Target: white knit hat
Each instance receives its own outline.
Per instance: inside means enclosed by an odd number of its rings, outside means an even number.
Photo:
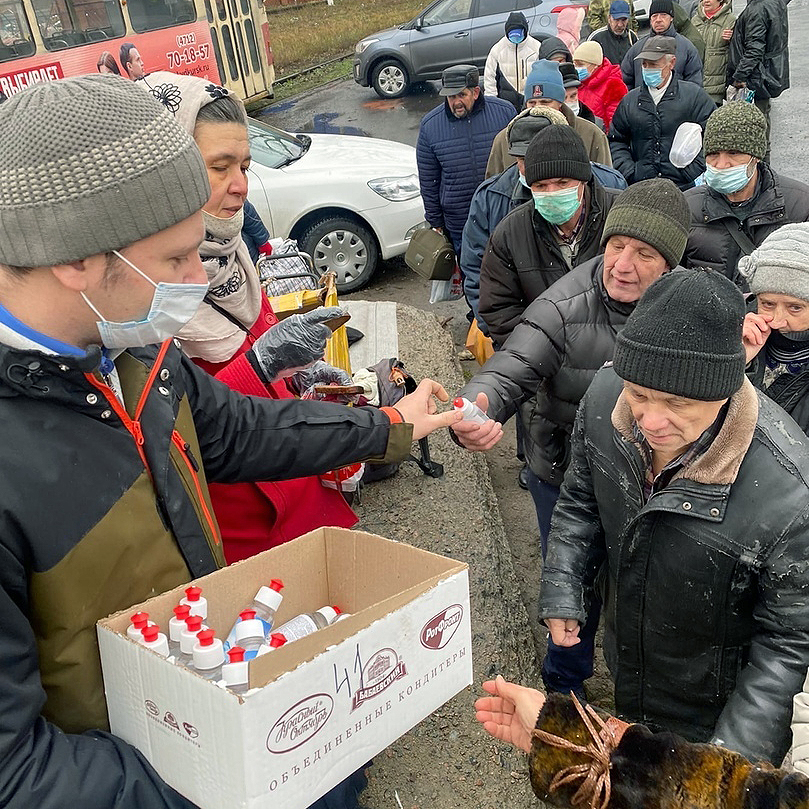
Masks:
[[[786,224],[768,236],[756,250],[739,260],[739,270],[747,279],[752,293],[780,293],[809,301],[809,222],[808,223]]]
[[[581,61],[600,66],[603,61],[603,50],[600,44],[595,41],[585,41],[580,44],[573,53],[573,57],[574,61]]]

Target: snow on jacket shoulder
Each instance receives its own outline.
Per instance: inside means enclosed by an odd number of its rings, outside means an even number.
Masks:
[[[466,221],[472,197],[477,187],[484,178],[487,162],[494,138],[500,130],[504,129],[514,116],[514,108],[509,102],[480,93],[471,112],[463,118],[456,118],[446,102],[432,110],[422,119],[417,144],[417,160],[420,188],[425,210],[425,218],[432,227],[446,227],[451,233],[460,234]]]
[[[608,132],[614,112],[620,101],[627,93],[627,88],[623,81],[620,67],[609,62],[605,57],[602,63],[581,85],[579,89],[579,99],[591,109],[596,115],[604,120],[605,127]]]

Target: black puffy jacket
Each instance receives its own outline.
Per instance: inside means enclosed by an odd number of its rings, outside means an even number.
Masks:
[[[541,480],[556,486],[560,486],[569,458],[570,436],[579,402],[596,372],[613,354],[615,339],[635,305],[620,303],[608,297],[603,285],[603,256],[599,256],[574,269],[530,304],[503,348],[494,355],[462,391],[461,395],[473,402],[479,392],[487,393],[489,401],[489,415],[500,423],[511,417],[518,405],[525,430],[524,451],[531,469]]]
[[[792,698],[801,689],[809,662],[809,577],[805,574],[809,552],[809,453],[804,433],[779,407],[746,380],[730,402],[722,429],[710,448],[644,504],[642,493],[644,467],[631,431],[631,413],[621,394],[622,382],[611,367],[600,370],[582,401],[573,433],[570,464],[555,508],[540,596],[540,616],[583,620],[597,570],[603,570],[606,630],[603,649],[615,683],[615,709],[630,720],[660,725],[693,741],[713,741],[752,760],[780,763],[789,745]]]
[[[790,86],[788,41],[789,37],[787,8],[784,0],[750,0],[737,19],[729,45],[727,72],[728,85],[734,82],[744,82],[754,91],[757,98],[764,99],[777,97]]]
[[[632,90],[620,101],[612,120],[609,137],[613,166],[623,174],[629,184],[652,178],[662,177],[670,179],[682,190],[693,187],[694,179],[705,171],[705,159],[701,153],[685,168],[676,168],[668,159],[676,131],[683,122],[696,122],[704,130],[708,117],[717,107],[701,86],[672,76],[670,83],[659,103],[655,104],[646,86]]]
[[[809,435],[809,371],[804,371],[796,374],[784,373],[777,377],[767,388],[762,387],[766,363],[766,343],[748,369],[746,374],[754,386],[761,390],[789,414],[807,435]]]
[[[527,306],[569,270],[549,223],[540,216],[531,200],[508,213],[499,223],[492,233],[482,259],[480,277],[479,315],[487,324],[490,336],[499,345],[503,345],[519,321]],[[601,254],[601,239],[606,216],[620,190],[608,189],[591,179],[587,185],[589,197],[586,219],[572,263],[575,267]]]
[[[738,275],[738,262],[744,253],[728,229],[741,229],[757,248],[764,239],[784,224],[809,221],[809,186],[796,180],[776,174],[766,163],[760,162],[758,168],[760,174],[754,202],[743,222],[738,219],[727,198],[704,184],[686,191],[685,195],[691,214],[691,222],[683,264],[687,267],[706,267],[717,269],[740,286],[743,290],[747,289],[746,281]]]

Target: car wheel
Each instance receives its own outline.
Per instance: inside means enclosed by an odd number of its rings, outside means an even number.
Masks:
[[[373,69],[371,82],[374,89],[381,98],[397,98],[406,94],[410,85],[408,70],[397,59],[387,59],[382,61]]]
[[[376,270],[379,254],[375,238],[367,228],[355,221],[341,217],[327,217],[310,225],[303,233],[299,241],[302,250],[311,255],[316,269],[319,273],[335,272],[338,292],[344,293],[354,291],[367,284]]]

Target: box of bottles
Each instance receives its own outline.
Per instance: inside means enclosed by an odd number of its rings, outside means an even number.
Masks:
[[[146,612],[159,627],[166,627],[185,588],[169,591],[99,622],[98,633],[111,730],[140,750],[168,783],[203,809],[304,809],[472,682],[471,635],[468,572],[466,564],[364,532],[325,527],[195,581],[207,601],[207,624],[223,640],[246,605],[250,605],[257,591],[275,578],[284,581],[283,600],[274,619],[276,625],[329,604],[339,608],[346,617],[250,661],[248,691],[239,694],[133,641],[127,632],[133,612]]]

